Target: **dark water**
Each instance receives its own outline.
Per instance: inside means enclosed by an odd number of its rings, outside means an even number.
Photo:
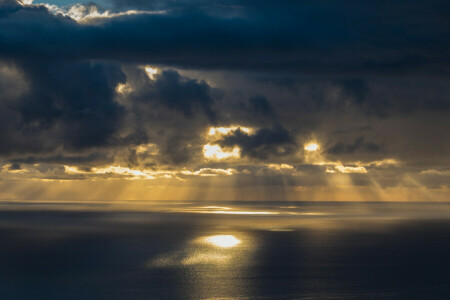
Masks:
[[[204,203],[142,206],[146,211],[98,205],[56,205],[2,204],[0,214],[0,299],[450,299],[450,204],[391,204],[369,203],[365,204],[305,203],[213,203],[218,207],[205,207]]]

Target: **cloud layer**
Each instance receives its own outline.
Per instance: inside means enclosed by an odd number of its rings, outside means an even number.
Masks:
[[[216,177],[239,178],[241,186],[264,185],[302,187],[335,186],[343,184],[339,176],[347,176],[347,185],[383,188],[390,187],[423,186],[429,189],[447,188],[450,165],[450,142],[448,117],[450,113],[449,56],[449,5],[447,1],[396,1],[359,2],[348,0],[337,3],[326,1],[232,1],[112,1],[61,7],[50,4],[27,4],[9,0],[0,2],[0,163],[2,178],[13,181],[21,178],[94,180],[107,178],[169,180],[176,185],[196,177]],[[317,145],[312,152],[304,147],[309,142]],[[205,156],[205,144],[213,153]],[[256,182],[251,177],[265,178]]]

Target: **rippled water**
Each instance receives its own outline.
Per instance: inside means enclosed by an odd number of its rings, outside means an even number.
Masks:
[[[29,203],[14,203],[0,204],[0,299],[347,299],[450,299],[450,204],[353,203],[262,202],[180,203],[143,203],[107,205],[98,203],[81,204]]]

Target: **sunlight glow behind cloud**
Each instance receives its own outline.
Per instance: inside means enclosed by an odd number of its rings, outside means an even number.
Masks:
[[[131,92],[132,92],[132,87],[127,84],[119,83],[116,87],[116,92],[119,94],[127,94]]]
[[[247,127],[235,126],[232,126],[228,127],[212,127],[210,128],[208,133],[210,136],[213,135],[225,135],[231,133],[231,132],[239,129],[244,132],[249,133],[253,130],[252,129]]]
[[[203,153],[205,158],[209,159],[213,159],[220,160],[230,158],[239,158],[240,156],[240,150],[238,147],[234,147],[231,151],[225,151],[218,145],[205,144],[203,148]]]
[[[349,166],[337,165],[333,168],[335,169],[331,169],[327,168],[326,173],[337,173],[335,172],[344,173],[359,173],[363,174],[367,173],[367,169],[365,167],[359,166],[355,167]]]
[[[305,150],[308,151],[317,151],[319,149],[319,145],[315,143],[311,142],[307,144],[304,147]]]
[[[100,11],[98,6],[94,4],[86,4],[78,3],[71,6],[66,7],[50,4],[44,3],[36,4],[32,4],[33,0],[25,0],[21,1],[22,6],[23,5],[38,7],[44,7],[48,9],[48,11],[54,15],[61,15],[67,17],[69,17],[79,23],[93,23],[103,20],[122,16],[141,15],[145,14],[146,15],[163,14],[167,11],[157,11],[135,10],[130,10],[119,12],[112,12],[109,10]]]
[[[152,66],[147,66],[146,65],[145,70],[148,76],[151,80],[155,80],[156,75],[159,73],[159,69],[158,68],[150,67]]]

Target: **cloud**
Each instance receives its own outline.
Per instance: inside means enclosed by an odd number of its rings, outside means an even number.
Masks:
[[[181,174],[185,175],[204,176],[208,177],[209,176],[227,175],[231,175],[236,172],[235,170],[231,168],[225,169],[203,168],[200,169],[195,171],[183,170],[182,169]]]
[[[241,150],[241,155],[250,157],[252,158],[265,159],[271,156],[282,156],[290,154],[294,152],[296,148],[296,143],[290,132],[280,125],[276,123],[272,128],[262,128],[256,131],[252,135],[239,129],[235,130],[230,134],[225,136],[217,142],[223,147],[231,147],[238,146]]]
[[[446,176],[450,175],[450,170],[444,170],[428,169],[430,170],[425,170],[421,171],[421,174],[428,175],[439,175]]]
[[[197,117],[197,113],[202,112],[213,124],[217,119],[217,115],[213,108],[215,101],[214,89],[207,83],[203,80],[199,80],[183,76],[178,71],[171,69],[153,69],[148,66],[144,68],[135,66],[126,68],[127,83],[118,86],[117,90],[125,102],[139,104],[141,109],[147,108],[160,109],[162,108],[155,105],[161,106],[175,112],[179,112],[183,116],[187,118],[192,118]],[[150,76],[147,70],[153,70]]]
[[[0,110],[2,130],[0,134],[0,153],[20,162],[54,162],[69,163],[77,159],[80,164],[94,162],[102,163],[108,157],[114,157],[121,148],[148,143],[150,138],[162,149],[159,155],[160,162],[179,164],[187,162],[201,152],[202,145],[195,142],[196,136],[203,123],[215,122],[216,114],[212,107],[214,103],[213,92],[210,86],[205,82],[183,76],[173,70],[162,70],[152,81],[140,67],[132,67],[134,73],[124,73],[117,64],[80,61],[40,60],[36,61],[26,60],[12,64],[0,64],[0,85],[9,86],[1,91]],[[126,95],[118,95],[117,86],[125,84],[131,85],[133,89]],[[197,117],[198,113],[203,113],[208,121],[199,123],[191,120]],[[69,154],[82,151],[83,155]],[[189,129],[182,133],[178,128]],[[178,120],[180,124],[175,124],[174,119]],[[133,164],[130,152],[130,164]],[[167,113],[167,117],[160,116]]]
[[[252,97],[248,99],[249,105],[249,110],[258,114],[260,114],[265,117],[273,118],[274,119],[276,118],[276,114],[273,107],[272,106],[266,97],[262,96],[258,96]]]
[[[112,12],[109,10],[105,10],[101,9],[98,5],[94,3],[90,3],[84,4],[79,3],[66,7],[60,7],[56,5],[51,5],[43,3],[44,4],[33,5],[37,7],[42,6],[48,9],[48,11],[57,16],[61,16],[68,17],[80,23],[89,23],[93,24],[101,22],[105,19],[110,18],[115,18],[123,16],[131,15],[146,14],[161,14],[165,12],[161,11],[145,11],[129,10],[122,12]]]
[[[341,142],[336,143],[336,144],[329,148],[325,151],[329,154],[337,155],[344,154],[352,154],[356,152],[379,152],[382,148],[383,147],[379,145],[371,142],[364,142],[364,137],[362,136],[355,139],[354,143],[350,144],[345,144]]]
[[[0,101],[0,113],[6,116],[0,120],[3,131],[0,135],[0,153],[4,154],[19,153],[35,153],[43,151],[51,151],[59,147],[68,150],[78,150],[90,147],[107,145],[115,134],[120,125],[124,112],[123,108],[114,101],[115,87],[118,83],[124,80],[124,75],[116,65],[86,62],[32,61],[20,61],[17,66],[27,85],[25,92],[16,95],[14,101],[9,101],[3,97]]]
[[[126,107],[126,113],[123,131],[138,133],[138,137],[142,136],[140,143],[147,143],[151,142],[157,145],[160,151],[158,158],[159,163],[180,165],[188,163],[197,157],[201,156],[203,144],[203,131],[212,124],[216,123],[219,117],[215,110],[215,106],[217,97],[216,90],[205,81],[181,75],[178,71],[171,69],[157,68],[129,65],[123,67],[126,77],[126,92],[117,91],[117,101]],[[145,69],[152,69],[153,74],[149,76]]]
[[[171,109],[178,110],[188,117],[192,117],[195,109],[201,109],[211,121],[216,121],[216,115],[212,108],[213,103],[214,101],[211,95],[211,87],[204,81],[198,81],[194,79],[190,79],[182,76],[177,72],[173,70],[164,70],[161,74],[156,76],[156,79],[152,85],[152,90],[146,95],[150,98],[154,98],[163,105]]]
[[[165,143],[163,155],[163,159],[168,159],[169,163],[176,164],[182,164],[187,162],[192,159],[195,154],[194,153],[196,149],[189,143],[189,139],[181,135],[173,135],[167,139],[166,143]]]
[[[0,2],[0,162],[4,176],[50,179],[163,178],[170,176],[201,181],[200,185],[207,185],[207,176],[226,175],[220,178],[247,187],[262,183],[268,186],[325,186],[330,178],[344,179],[347,175],[326,174],[326,170],[349,174],[356,185],[370,185],[372,179],[384,187],[399,184],[405,174],[412,173],[429,186],[435,175],[448,169],[450,149],[448,123],[450,105],[448,36],[448,1],[397,1],[395,7],[388,1],[366,2],[356,5],[352,0],[307,2],[238,0],[196,1],[130,1],[112,0],[106,11],[95,4],[79,4],[69,7],[23,4],[10,0]],[[312,141],[321,147],[314,154],[303,151],[304,144]],[[209,145],[213,157],[231,155],[230,159],[205,159],[204,148]],[[76,168],[72,175],[65,172],[64,165]],[[259,183],[251,177],[264,177]],[[217,134],[207,134],[213,128]]]
[[[310,6],[302,2],[281,1],[277,3],[246,1],[238,3],[241,7],[238,14],[216,14],[200,9],[175,9],[163,14],[146,14],[122,15],[105,19],[100,23],[81,25],[71,19],[60,15],[54,16],[44,6],[0,6],[0,54],[9,57],[55,57],[71,59],[102,59],[199,68],[220,68],[224,69],[288,71],[309,74],[398,74],[411,73],[448,75],[448,50],[448,46],[441,37],[447,35],[449,30],[445,20],[445,9],[447,2],[437,0],[425,3],[421,1],[400,1],[394,8],[386,2],[356,6],[350,1],[339,2],[339,5],[325,1],[317,1]],[[141,30],[144,28],[158,28],[158,30]],[[224,5],[233,11],[233,5]],[[23,33],[33,32],[32,36]]]
[[[11,103],[25,94],[28,90],[28,84],[24,75],[13,63],[0,62],[0,87],[2,102],[7,102]]]
[[[326,172],[329,173],[333,173],[337,172],[342,173],[358,173],[363,174],[367,173],[367,171],[365,167],[359,166],[358,167],[348,166],[337,165],[333,168],[335,169],[327,169]]]

